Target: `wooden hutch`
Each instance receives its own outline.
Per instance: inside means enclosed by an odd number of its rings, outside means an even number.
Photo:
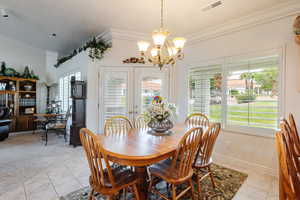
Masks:
[[[0,76],[0,106],[5,106],[9,107],[11,113],[10,117],[12,121],[10,129],[11,132],[22,131],[28,131],[34,129],[33,116],[36,112],[37,107],[37,103],[36,99],[37,95],[37,80],[33,79],[19,78],[16,77]]]

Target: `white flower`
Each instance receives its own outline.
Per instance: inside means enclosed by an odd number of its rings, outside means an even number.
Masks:
[[[158,121],[162,121],[170,118],[175,119],[176,113],[176,108],[175,104],[165,103],[162,103],[158,104],[153,104],[149,106],[147,110],[143,113],[146,122],[150,122],[152,120]]]

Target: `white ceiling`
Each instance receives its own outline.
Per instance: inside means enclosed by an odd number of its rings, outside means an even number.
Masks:
[[[83,41],[104,31],[109,28],[114,28],[130,30],[138,32],[147,33],[159,27],[160,0],[59,0],[1,0],[0,7],[6,8],[9,14],[9,19],[0,18],[0,34],[9,37],[16,39],[40,48],[64,53],[81,45]],[[165,0],[165,26],[175,35],[185,35],[200,31],[211,26],[215,26],[237,18],[245,16],[260,10],[262,10],[288,0],[223,0],[223,5],[205,12],[200,10],[212,0]],[[58,37],[52,38],[49,34],[56,33]]]

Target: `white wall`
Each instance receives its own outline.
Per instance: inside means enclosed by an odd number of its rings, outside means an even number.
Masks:
[[[38,102],[38,107],[37,105],[38,112],[45,110],[46,106],[45,88],[40,84],[46,80],[46,56],[45,51],[34,47],[29,46],[23,43],[6,37],[0,36],[0,62],[5,61],[8,67],[14,68],[17,72],[23,73],[25,66],[29,66],[29,70],[34,70],[35,74],[39,75],[40,79],[38,83],[38,94],[37,98]]]
[[[180,63],[177,67],[177,76],[176,80],[177,96],[177,102],[181,114],[180,119],[183,120],[187,113],[187,84],[186,79],[188,66],[209,60],[220,59],[227,57],[256,52],[262,52],[266,50],[277,48],[283,48],[284,52],[285,66],[286,71],[284,79],[285,103],[285,114],[291,112],[296,116],[296,121],[300,122],[300,94],[298,91],[298,87],[300,80],[299,76],[300,62],[299,46],[295,44],[292,30],[292,26],[295,16],[290,17],[286,17],[282,19],[265,24],[256,26],[248,29],[221,36],[216,38],[204,41],[188,46],[185,51],[186,55],[184,63]],[[269,169],[275,169],[277,164],[274,139],[238,134],[222,132],[216,150],[219,154],[251,163],[251,162]]]

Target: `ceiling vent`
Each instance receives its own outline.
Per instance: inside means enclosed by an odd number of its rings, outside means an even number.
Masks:
[[[215,1],[210,4],[209,5],[202,8],[202,11],[207,11],[211,9],[215,8],[221,5],[222,5],[222,1],[220,0],[216,1]]]

